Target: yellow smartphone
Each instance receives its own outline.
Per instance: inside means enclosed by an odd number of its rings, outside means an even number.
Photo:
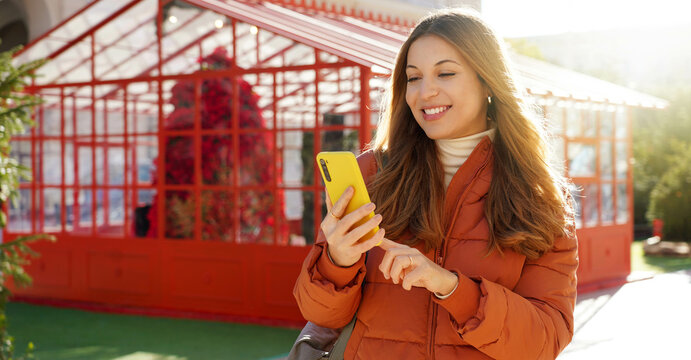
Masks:
[[[346,151],[337,151],[335,152],[320,152],[317,156],[317,162],[328,194],[334,204],[350,185],[354,188],[354,194],[346,208],[345,215],[366,204],[371,202],[362,174],[356,159],[353,153]],[[359,242],[365,241],[375,235],[380,227],[376,227],[361,238]],[[363,224],[376,215],[372,212],[356,223],[353,227],[354,228]],[[377,246],[381,244],[380,241]]]

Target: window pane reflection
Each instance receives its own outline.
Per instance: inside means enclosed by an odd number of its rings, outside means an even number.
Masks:
[[[16,204],[12,201],[9,202],[9,217],[7,226],[7,230],[13,232],[29,232],[32,230],[31,219],[31,214],[32,194],[31,189],[18,189],[18,197]]]
[[[613,133],[613,117],[614,113],[610,111],[601,111],[600,114],[600,137],[612,137]]]
[[[570,184],[569,188],[571,195],[574,201],[574,206],[575,224],[576,228],[582,228],[582,189],[579,185],[575,184]]]
[[[583,212],[584,217],[585,215],[585,227],[591,227],[598,225],[598,184],[589,184],[584,187]]]
[[[613,191],[613,184],[602,184],[601,189],[601,208],[602,212],[601,219],[603,224],[613,223],[614,217]]]
[[[546,116],[549,121],[551,128],[551,132],[556,135],[559,134],[563,134],[563,117],[564,110],[562,107],[554,106],[546,106]]]
[[[60,189],[44,189],[43,194],[43,205],[44,214],[43,231],[50,232],[57,232],[61,230],[61,193]]]
[[[582,135],[581,128],[581,110],[574,108],[567,108],[566,111],[567,115],[566,126],[566,132],[568,137],[578,137]]]
[[[600,175],[602,179],[608,180],[612,179],[613,174],[613,170],[612,143],[608,141],[604,141],[600,143]]]
[[[617,184],[617,223],[626,223],[628,220],[628,204],[627,191],[626,184]]]
[[[615,117],[616,127],[616,138],[623,139],[627,137],[628,130],[627,128],[626,113],[624,108],[619,108],[616,113]]]
[[[628,162],[627,143],[623,142],[617,142],[615,152],[616,150],[616,179],[626,179],[627,175],[628,166]]]
[[[583,133],[584,137],[595,137],[597,132],[596,115],[595,111],[591,109],[587,109],[582,111],[583,117]]]
[[[568,146],[569,172],[570,176],[575,177],[592,177],[596,175],[596,156],[595,145],[579,143],[569,143]]]

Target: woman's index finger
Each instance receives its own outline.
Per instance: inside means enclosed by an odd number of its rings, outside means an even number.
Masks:
[[[352,197],[354,189],[350,185],[343,193],[333,206],[332,214],[340,218],[344,215],[347,205],[350,201]]]
[[[399,246],[399,244],[389,239],[385,238],[383,238],[379,247],[386,251],[395,248]]]

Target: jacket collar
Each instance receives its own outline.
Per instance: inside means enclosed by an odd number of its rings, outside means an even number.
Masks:
[[[493,149],[492,142],[488,136],[485,136],[481,142],[476,146],[467,159],[458,169],[452,179],[446,191],[444,202],[444,213],[448,220],[454,213],[459,201],[461,201],[464,194],[469,187],[493,158]],[[445,225],[450,223],[446,220]]]

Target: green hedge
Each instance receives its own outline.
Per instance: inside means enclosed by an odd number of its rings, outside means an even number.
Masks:
[[[674,240],[687,241],[691,240],[691,144],[680,141],[675,141],[671,144],[674,151],[670,167],[662,176],[653,188],[650,197],[650,206],[648,212],[648,219],[660,218],[664,221],[663,234],[664,240]]]

